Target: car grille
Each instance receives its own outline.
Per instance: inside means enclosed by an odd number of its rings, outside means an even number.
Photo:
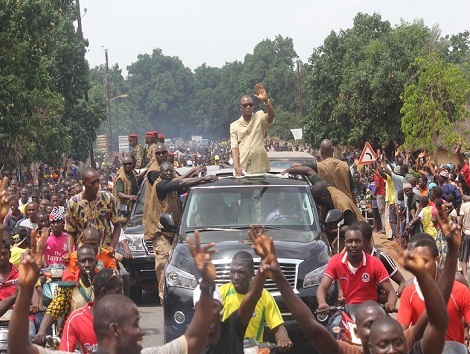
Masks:
[[[148,253],[154,254],[153,253],[153,247],[152,240],[144,240],[145,247],[147,248]]]
[[[279,259],[279,264],[284,275],[288,281],[290,285],[295,291],[296,287],[296,282],[297,276],[298,264],[302,261],[298,260],[283,260]],[[213,260],[216,270],[216,282],[219,286],[230,282],[230,261],[224,260]],[[279,291],[275,283],[271,279],[267,279],[264,288],[272,294],[273,296],[280,295]],[[255,273],[258,269],[259,265],[259,259],[254,259]]]

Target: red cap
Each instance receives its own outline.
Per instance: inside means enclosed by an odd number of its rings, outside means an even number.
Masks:
[[[154,137],[154,133],[152,132],[146,132],[145,137],[149,138],[153,138]]]
[[[151,132],[156,138],[158,135],[158,131],[153,131]]]
[[[164,139],[166,137],[162,134],[158,134],[158,138],[160,139]]]
[[[137,138],[138,137],[137,134],[131,134],[127,137],[132,138]]]

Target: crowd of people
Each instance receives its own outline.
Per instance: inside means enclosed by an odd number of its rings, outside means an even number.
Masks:
[[[263,86],[257,83],[255,97],[264,103],[266,111],[253,112],[253,98],[244,95],[240,101],[241,116],[230,127],[230,145],[217,143],[202,147],[166,144],[164,135],[155,131],[145,133],[145,146],[139,144],[137,134],[129,134],[130,153],[108,165],[83,168],[69,168],[49,175],[35,188],[15,179],[3,179],[0,188],[0,236],[1,242],[0,271],[0,317],[9,313],[8,351],[12,353],[60,353],[34,344],[45,345],[50,326],[57,326],[61,337],[59,350],[70,353],[79,348],[83,353],[242,353],[245,336],[263,341],[264,322],[273,331],[278,351],[289,351],[293,345],[274,299],[263,287],[268,277],[275,282],[290,312],[320,353],[460,353],[468,336],[470,317],[470,294],[467,269],[470,252],[470,204],[466,197],[470,191],[470,168],[460,151],[462,143],[459,138],[455,151],[459,164],[435,164],[425,150],[414,154],[396,146],[392,156],[386,157],[385,147],[377,151],[378,159],[371,165],[360,165],[358,156],[346,153],[338,160],[332,142],[326,139],[321,142],[316,163],[306,165],[296,164],[282,173],[304,175],[312,183],[312,193],[323,221],[331,209],[342,210],[343,223],[338,233],[335,225],[326,231],[335,254],[329,261],[316,294],[319,311],[330,311],[325,295],[335,280],[338,284],[338,301],[356,306],[356,326],[362,347],[337,340],[331,333],[342,318],[335,313],[327,327],[318,322],[284,277],[275,255],[275,245],[262,228],[252,226],[249,232],[255,253],[262,259],[257,273],[250,252],[239,252],[233,257],[230,269],[230,282],[219,289],[215,284],[216,272],[211,260],[215,244],[200,245],[198,232],[188,240],[195,265],[202,277],[194,292],[194,316],[184,335],[162,347],[144,349],[137,307],[128,297],[129,279],[120,259],[132,255],[123,233],[132,204],[139,201],[139,184],[146,183],[143,218],[144,238],[153,244],[160,303],[164,305],[164,268],[175,242],[175,232],[164,229],[159,221],[161,213],[172,213],[176,224],[182,217],[180,195],[196,184],[214,181],[217,177],[204,174],[206,164],[231,164],[235,177],[270,171],[266,150],[290,148],[266,142],[267,131],[274,119],[274,110]],[[406,280],[390,256],[374,247],[372,220],[376,231],[398,241],[405,250],[401,258],[402,264],[415,278]],[[55,295],[48,299],[43,293],[44,279],[39,277],[41,267],[64,267],[64,273]],[[361,200],[369,198],[373,218],[360,211]],[[183,165],[191,168],[180,177],[174,170]],[[385,313],[397,311],[397,321]],[[290,146],[294,149],[305,149],[301,146]]]

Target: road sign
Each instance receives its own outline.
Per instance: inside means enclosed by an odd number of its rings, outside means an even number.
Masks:
[[[373,163],[377,160],[377,156],[376,154],[369,143],[367,142],[366,142],[363,150],[359,159],[358,164],[369,164]]]

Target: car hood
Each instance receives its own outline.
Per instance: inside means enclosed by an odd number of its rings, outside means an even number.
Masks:
[[[317,240],[307,243],[289,242],[281,241],[275,241],[276,256],[279,260],[283,258],[304,260],[309,258],[318,253],[322,252],[327,247],[323,241],[319,240]],[[240,251],[246,251],[253,255],[254,258],[259,258],[259,256],[255,254],[251,246],[252,245],[251,241],[242,241],[240,242],[231,241],[217,243],[213,248],[218,251],[211,256],[214,261],[225,259],[229,262],[236,253]],[[175,266],[182,265],[188,261],[192,262],[192,258],[188,244],[185,242],[177,245],[173,252],[171,262]]]

